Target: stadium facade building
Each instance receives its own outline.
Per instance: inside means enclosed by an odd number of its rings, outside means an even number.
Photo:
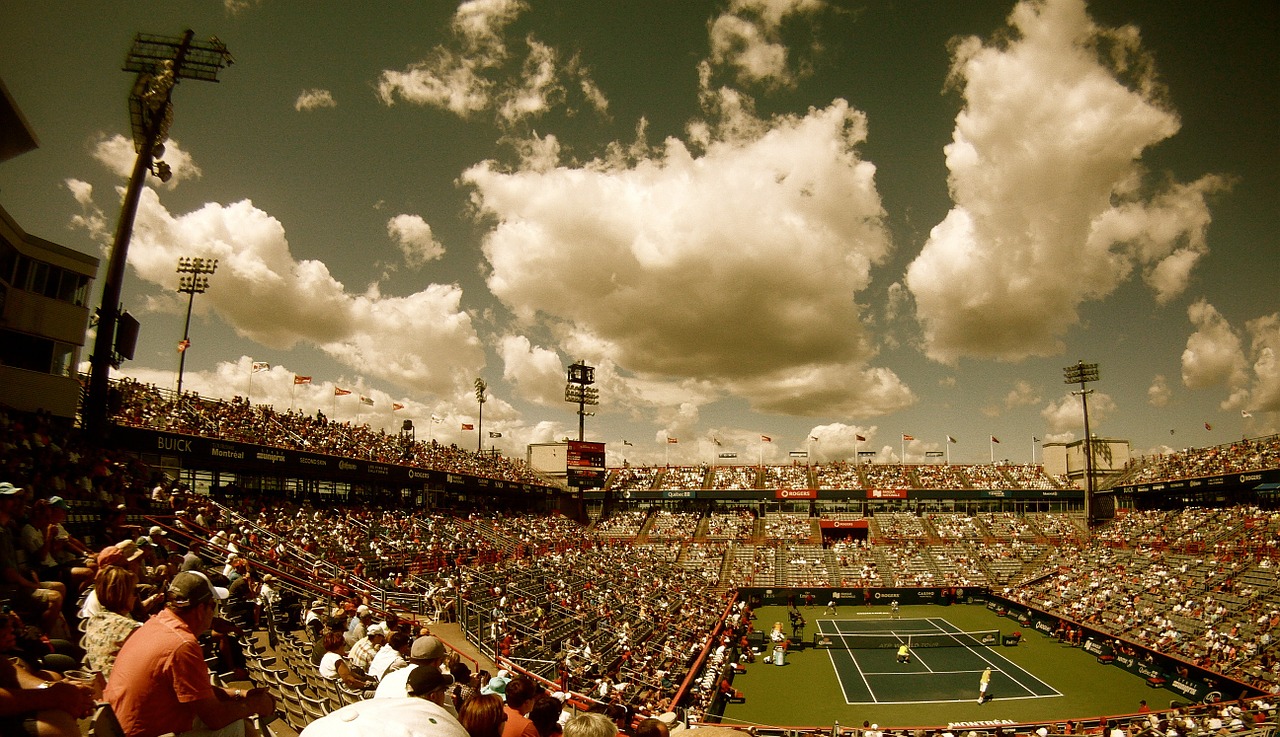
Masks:
[[[81,388],[76,373],[89,322],[89,293],[100,259],[28,234],[0,206],[0,402],[23,411],[44,411],[67,419],[75,415]],[[0,163],[39,146],[34,133],[0,80]]]

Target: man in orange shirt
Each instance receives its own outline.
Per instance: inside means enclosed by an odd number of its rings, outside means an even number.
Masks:
[[[275,702],[265,688],[256,688],[246,692],[236,689],[215,688],[210,684],[208,668],[197,637],[211,628],[219,600],[227,597],[226,590],[213,585],[203,572],[189,571],[177,574],[167,590],[167,606],[132,634],[121,649],[107,685],[105,695],[126,734],[132,737],[154,737],[171,732],[180,735],[197,729],[212,737],[236,737],[258,734],[246,718],[254,715],[275,715]]]

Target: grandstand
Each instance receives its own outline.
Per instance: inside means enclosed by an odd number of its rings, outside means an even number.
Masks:
[[[306,601],[345,606],[357,601],[417,624],[456,623],[467,640],[456,644],[490,662],[543,679],[548,689],[571,691],[580,709],[598,705],[600,681],[627,685],[604,698],[643,715],[674,711],[689,721],[717,721],[726,707],[716,686],[749,620],[746,607],[780,605],[808,591],[858,601],[884,592],[909,602],[957,596],[1011,612],[1034,628],[1071,629],[1141,658],[1187,690],[1170,692],[1174,698],[1224,693],[1262,696],[1280,691],[1280,664],[1273,631],[1280,623],[1280,517],[1268,492],[1280,474],[1280,438],[1272,437],[1134,462],[1106,493],[1114,500],[1115,517],[1094,528],[1081,517],[1082,496],[1033,467],[794,465],[772,467],[612,469],[605,487],[578,502],[521,464],[312,417],[208,400],[175,402],[153,388],[124,381],[112,446],[89,446],[69,422],[6,410],[0,422],[8,480],[69,499],[68,530],[95,549],[158,524],[173,544],[202,540],[207,566],[219,570],[231,543],[249,561],[255,583],[270,572],[283,594],[268,618],[272,656],[257,637],[243,643],[255,682],[274,683],[284,721],[294,730],[354,696],[320,681],[301,656],[311,647],[300,635]],[[352,468],[326,481],[280,459],[315,457]],[[1160,494],[1159,484],[1211,489],[1202,494]],[[103,519],[124,504],[123,527],[108,527]],[[1098,714],[1061,714],[1096,727]],[[227,454],[195,452],[204,440]],[[799,713],[789,727],[807,724]]]

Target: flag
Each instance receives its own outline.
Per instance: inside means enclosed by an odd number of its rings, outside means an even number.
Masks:
[[[861,442],[866,442],[867,438],[861,435],[856,434],[855,437],[856,437],[856,441]]]
[[[294,375],[294,385],[312,384],[312,376],[304,376]]]
[[[957,443],[958,441],[953,437],[949,435],[947,437],[947,442],[953,444]]]
[[[392,408],[393,412],[400,410],[405,408],[405,405],[398,403],[392,403]]]
[[[369,397],[361,395],[359,399],[362,404],[368,406],[374,406],[374,400]]]
[[[623,445],[626,446],[634,446],[631,442],[624,439],[623,441]]]
[[[670,444],[678,444],[678,438],[670,437],[667,438],[667,443]]]
[[[761,442],[772,442],[772,438],[769,436],[765,435],[761,435]]]
[[[818,442],[819,440],[820,439],[815,436],[810,436],[809,439],[815,442]]]
[[[719,438],[712,438],[713,443],[717,446],[722,446],[722,442],[717,439]]]
[[[1039,443],[1040,441],[1039,437],[1033,436],[1033,443]]]
[[[190,341],[185,338],[178,343],[177,351],[182,354],[190,345]]]
[[[1241,414],[1242,418],[1252,418],[1252,414],[1249,412],[1245,410],[1241,410]]]
[[[474,430],[474,424],[470,423],[461,423],[461,429],[465,431]]]
[[[907,434],[903,433],[905,434],[902,434],[902,440],[905,441],[914,441],[914,436]]]
[[[1205,421],[1204,426],[1207,431],[1211,431],[1212,427],[1210,423],[1206,422]]]
[[[491,431],[487,434],[491,438],[501,438],[503,433],[499,432],[495,432]]]
[[[334,391],[334,396],[343,396],[348,395],[352,393],[350,390],[346,390],[335,386]]]
[[[443,418],[441,418],[433,414],[432,413],[431,418],[430,418],[432,422],[438,423],[443,422]]]
[[[1000,442],[993,434],[990,439],[992,443],[999,444]]]
[[[256,373],[269,370],[270,368],[270,364],[265,362],[252,362],[252,373]]]

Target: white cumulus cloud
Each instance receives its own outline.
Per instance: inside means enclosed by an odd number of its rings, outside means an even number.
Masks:
[[[1012,40],[988,44],[972,37],[955,43],[951,79],[966,101],[945,152],[954,207],[932,231],[921,253],[908,268],[906,282],[914,296],[928,356],[946,364],[967,356],[1011,360],[1060,353],[1063,332],[1078,322],[1079,305],[1109,295],[1138,268],[1162,303],[1183,291],[1193,266],[1205,254],[1204,231],[1210,221],[1205,197],[1226,185],[1212,175],[1189,184],[1146,183],[1139,162],[1143,151],[1174,135],[1181,124],[1162,99],[1134,28],[1101,29],[1088,18],[1083,0],[1049,0],[1018,3],[1011,16]]]
[[[272,348],[289,349],[299,343],[312,344],[362,376],[381,379],[407,390],[442,396],[465,395],[477,367],[485,361],[470,317],[460,307],[462,292],[456,285],[429,284],[418,292],[402,296],[382,296],[374,286],[361,293],[348,291],[320,261],[294,259],[281,223],[246,200],[225,205],[212,202],[185,214],[170,213],[153,189],[143,189],[128,260],[138,277],[164,289],[163,296],[152,300],[152,309],[179,309],[171,295],[176,279],[174,267],[180,255],[219,259],[218,271],[210,277],[210,288],[196,304],[198,310],[212,310],[245,337]]]
[[[108,169],[123,179],[127,179],[131,176],[137,157],[132,139],[119,134],[101,137],[93,146],[92,156]],[[200,178],[203,172],[188,152],[182,149],[179,143],[172,138],[164,143],[164,155],[157,161],[163,161],[169,166],[172,175],[167,183],[154,176],[149,176],[146,184],[172,190],[181,182]]]
[[[488,161],[463,173],[478,210],[496,223],[484,241],[491,290],[520,320],[583,336],[629,375],[674,380],[704,380],[763,409],[806,414],[849,412],[882,413],[911,404],[915,397],[892,371],[867,365],[875,352],[866,337],[854,295],[868,285],[871,265],[885,259],[890,247],[872,165],[860,159],[855,148],[866,138],[865,116],[839,101],[805,115],[760,122],[758,135],[712,139],[700,157],[674,138],[646,157],[629,154],[576,167],[542,165],[536,170],[507,171]]]
[[[445,248],[435,237],[430,225],[419,215],[401,214],[388,220],[387,227],[388,234],[396,244],[404,256],[406,264],[412,268],[417,268],[429,261],[440,259],[444,256]]]

